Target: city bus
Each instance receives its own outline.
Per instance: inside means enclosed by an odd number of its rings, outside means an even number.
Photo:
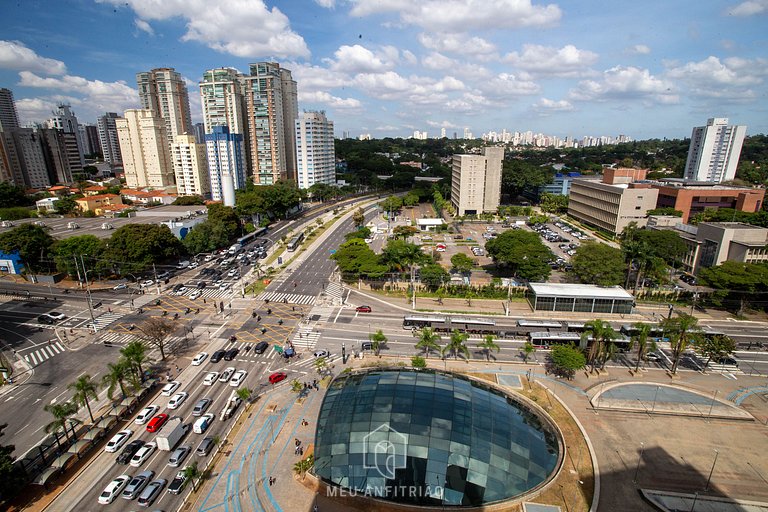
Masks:
[[[304,239],[304,232],[301,232],[290,240],[287,245],[287,249],[290,253],[294,251],[300,246]]]
[[[530,332],[528,335],[528,341],[535,346],[541,348],[547,348],[553,345],[564,344],[571,344],[585,348],[594,340],[591,336],[582,341],[582,334],[571,332],[555,332],[543,331],[541,332]],[[625,352],[629,350],[631,339],[626,336],[621,335],[612,341],[619,352]]]
[[[426,328],[431,328],[437,332],[451,332],[454,330],[471,334],[492,334],[500,336],[504,336],[505,332],[498,332],[504,327],[496,328],[496,323],[494,319],[444,316],[440,315],[411,315],[404,317],[403,324],[403,328],[414,330]]]

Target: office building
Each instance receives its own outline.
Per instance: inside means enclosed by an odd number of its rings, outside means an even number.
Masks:
[[[205,144],[205,125],[202,123],[195,123],[193,126],[193,133],[198,144]]]
[[[328,120],[323,111],[308,111],[302,113],[296,121],[297,178],[299,188],[306,189],[317,183],[322,183],[330,185],[335,184],[335,161],[334,128],[333,122]]]
[[[47,128],[60,129],[67,133],[71,133],[75,134],[80,158],[81,165],[84,165],[85,146],[81,136],[78,120],[70,105],[64,104],[58,104],[58,110],[53,112],[53,116],[46,121]]]
[[[12,91],[6,88],[0,88],[0,131],[7,131],[19,128],[19,120]]]
[[[227,126],[213,126],[212,132],[205,135],[211,198],[215,201],[222,201],[227,206],[235,206],[235,190],[245,188],[246,178],[245,152],[242,133],[230,133]]]
[[[178,196],[198,195],[204,198],[208,197],[210,193],[208,169],[205,144],[198,144],[194,135],[177,135],[174,139],[171,150]]]
[[[682,222],[686,223],[695,215],[709,209],[731,208],[739,211],[750,212],[757,212],[761,210],[764,202],[765,190],[746,187],[725,185],[714,182],[693,182],[677,179],[667,179],[653,182],[652,186],[658,190],[657,208],[670,207],[682,212]]]
[[[118,166],[122,165],[122,159],[115,120],[120,116],[113,112],[108,112],[97,118],[97,126],[99,134],[99,141],[101,146],[101,150],[104,161],[108,163],[112,166]]]
[[[461,154],[453,155],[452,166],[452,182],[451,201],[458,216],[481,214],[485,212],[496,212],[500,203],[501,180],[504,151],[504,147],[485,147],[482,155],[475,155]]]
[[[170,143],[178,135],[189,134],[193,133],[188,94],[186,86],[180,74],[172,68],[157,68],[150,71],[137,73],[136,77],[140,101],[142,109],[149,109],[164,120],[166,128],[166,140]]]
[[[175,185],[173,167],[170,156],[170,146],[166,137],[167,132],[165,120],[157,115],[150,109],[130,109],[124,112],[124,117],[115,120],[127,187],[132,188],[150,187],[161,188],[169,187]]]
[[[87,124],[80,125],[81,137],[84,142],[84,148],[86,155],[97,155],[101,154],[101,148],[97,125]]]
[[[81,179],[84,171],[80,161],[75,134],[55,129],[46,129],[40,128],[38,132],[41,141],[50,183],[72,183],[74,179]]]
[[[705,126],[693,128],[684,175],[685,180],[718,183],[734,180],[742,146],[746,132],[746,126],[736,125],[728,125],[728,118],[710,118]]]

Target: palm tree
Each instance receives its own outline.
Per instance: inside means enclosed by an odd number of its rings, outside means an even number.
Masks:
[[[425,356],[427,358],[430,351],[440,352],[441,348],[439,342],[441,341],[441,337],[431,328],[424,328],[420,331],[419,340],[415,345],[416,348],[423,351]]]
[[[303,480],[307,471],[308,471],[313,467],[314,463],[314,459],[312,455],[310,455],[305,459],[300,460],[294,464],[293,469],[296,474],[302,477],[302,481]]]
[[[296,379],[294,379],[291,383],[291,391],[295,393],[299,393],[304,390],[304,388],[303,384]]]
[[[591,337],[593,342],[588,351],[588,356],[593,373],[596,369],[599,363],[602,370],[608,358],[612,356],[616,350],[613,340],[619,337],[619,334],[614,330],[610,324],[600,319],[596,319],[585,323],[584,333],[582,335],[582,342],[586,341]]]
[[[527,363],[527,361],[531,354],[535,353],[536,352],[536,348],[530,341],[526,341],[522,348],[524,363]]]
[[[67,428],[71,423],[77,421],[71,417],[77,413],[77,406],[71,402],[64,402],[60,404],[49,404],[44,407],[44,411],[51,413],[54,417],[53,421],[46,425],[44,429],[46,433],[56,432],[60,430],[63,430],[68,441],[69,439]]]
[[[90,375],[86,374],[79,377],[75,382],[68,385],[68,389],[74,391],[74,394],[72,400],[76,405],[83,405],[87,408],[92,424],[94,420],[90,406],[89,399],[98,399],[98,384],[93,381]]]
[[[116,364],[108,363],[107,365],[108,371],[102,378],[102,385],[107,387],[107,396],[112,401],[115,389],[119,388],[123,398],[127,396],[125,384],[126,380],[132,377],[129,365],[125,359],[121,359]]]
[[[313,363],[316,370],[320,376],[324,375],[328,368],[328,362],[326,357],[317,357]]]
[[[443,358],[448,354],[452,354],[456,360],[460,351],[468,361],[470,355],[469,350],[466,345],[466,342],[469,337],[469,335],[458,330],[454,329],[451,334],[449,342],[446,345],[441,351]]]
[[[147,361],[146,350],[144,344],[139,341],[132,341],[125,346],[121,351],[122,356],[124,357],[130,367],[133,368],[140,382],[144,382],[144,378],[142,365]]]
[[[374,351],[375,355],[379,355],[380,350],[385,346],[388,340],[380,328],[376,333],[370,335],[370,339],[372,343],[372,348]]]
[[[490,359],[490,354],[491,350],[495,350],[497,353],[500,351],[500,347],[495,343],[493,335],[489,334],[485,336],[484,341],[477,345],[486,355],[487,361],[491,360]]]
[[[698,327],[698,319],[686,313],[679,313],[679,316],[662,320],[661,326],[668,335],[672,351],[672,359],[673,363],[671,371],[673,375],[676,373],[680,358],[690,343],[694,342],[700,338],[702,334],[702,330]]]
[[[202,477],[202,472],[199,470],[197,461],[195,461],[190,465],[186,466],[182,471],[186,479],[192,483],[192,488],[194,492],[196,487],[195,480],[196,480]]]
[[[637,343],[637,361],[635,369],[635,373],[639,372],[639,369],[641,362],[645,357],[649,347],[653,342],[649,337],[652,327],[652,325],[641,322],[637,322],[632,325],[636,330],[636,334],[632,338],[630,342],[630,350]]]
[[[253,394],[251,390],[248,388],[243,387],[238,389],[237,388],[236,394],[241,400],[245,401],[249,401]]]

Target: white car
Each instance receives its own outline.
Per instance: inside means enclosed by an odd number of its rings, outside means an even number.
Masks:
[[[146,280],[140,283],[140,287],[143,288],[151,286],[154,284],[154,281],[150,279],[151,280]]]
[[[138,467],[142,465],[152,454],[156,448],[156,443],[151,442],[142,446],[131,459],[129,464],[133,467]]]
[[[113,453],[117,451],[131,436],[133,432],[127,429],[126,430],[122,430],[115,434],[110,440],[105,447],[104,451],[106,452]]]
[[[113,290],[120,290],[128,288],[126,283],[121,283],[113,287]]]
[[[375,240],[372,238],[367,238],[363,240],[365,241],[365,243],[369,244],[373,242]]]
[[[318,350],[314,352],[314,357],[318,358],[325,357],[329,357],[330,355],[329,351],[325,350]]]
[[[192,361],[191,364],[194,366],[198,366],[202,364],[207,358],[209,354],[206,352],[199,352]]]
[[[175,295],[180,296],[184,295],[188,290],[188,288],[184,286],[181,286],[175,293],[174,291]]]
[[[98,503],[105,505],[112,503],[127,485],[131,479],[131,475],[124,474],[117,477],[108,484],[98,498]]]
[[[191,269],[198,268],[199,264],[196,260],[189,265],[190,270]]]
[[[154,415],[159,409],[159,406],[155,405],[151,405],[144,408],[135,419],[135,424],[144,424],[148,422]]]
[[[172,397],[169,401],[167,409],[176,409],[182,405],[189,395],[187,392],[179,392]]]
[[[204,379],[203,384],[205,386],[211,386],[218,379],[219,373],[220,372],[209,372]]]
[[[202,295],[202,291],[198,289],[196,290],[195,290],[189,295],[189,299],[194,300],[198,298]]]
[[[228,277],[232,278],[238,275],[238,269],[234,268],[230,270],[227,275]]]
[[[230,386],[235,387],[239,386],[244,381],[247,376],[247,370],[238,370],[233,376],[229,384]]]
[[[205,262],[209,262],[213,260],[214,259],[214,255],[213,254],[209,254],[205,256],[204,259]]]
[[[161,394],[165,396],[170,396],[180,387],[181,383],[178,381],[172,381],[168,383],[163,387]]]
[[[227,367],[221,374],[219,378],[219,382],[228,382],[236,370],[234,367]]]
[[[224,290],[228,289],[230,287],[230,283],[225,282],[221,282],[219,285],[219,289],[223,291]]]

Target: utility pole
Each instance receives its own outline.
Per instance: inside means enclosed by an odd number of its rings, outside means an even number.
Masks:
[[[93,310],[93,306],[91,292],[89,286],[88,280],[87,273],[84,262],[83,256],[81,253],[80,257],[81,263],[83,270],[83,275],[84,277],[87,296],[87,302],[94,332],[95,335],[98,331],[98,328],[95,322],[95,318]],[[75,262],[77,266],[77,261],[75,258]],[[78,274],[79,276],[79,269]]]
[[[412,309],[416,310],[415,309],[416,305],[416,299],[415,278],[415,267],[411,265],[411,276],[412,298]]]
[[[157,276],[156,267],[154,262],[153,265],[153,271],[154,279],[156,284],[158,296],[159,295],[161,294],[161,290],[160,283]]]
[[[76,270],[78,278],[78,283],[80,287],[81,289],[83,285],[82,283],[82,279],[77,261],[77,256],[73,254],[73,258],[76,266]]]

